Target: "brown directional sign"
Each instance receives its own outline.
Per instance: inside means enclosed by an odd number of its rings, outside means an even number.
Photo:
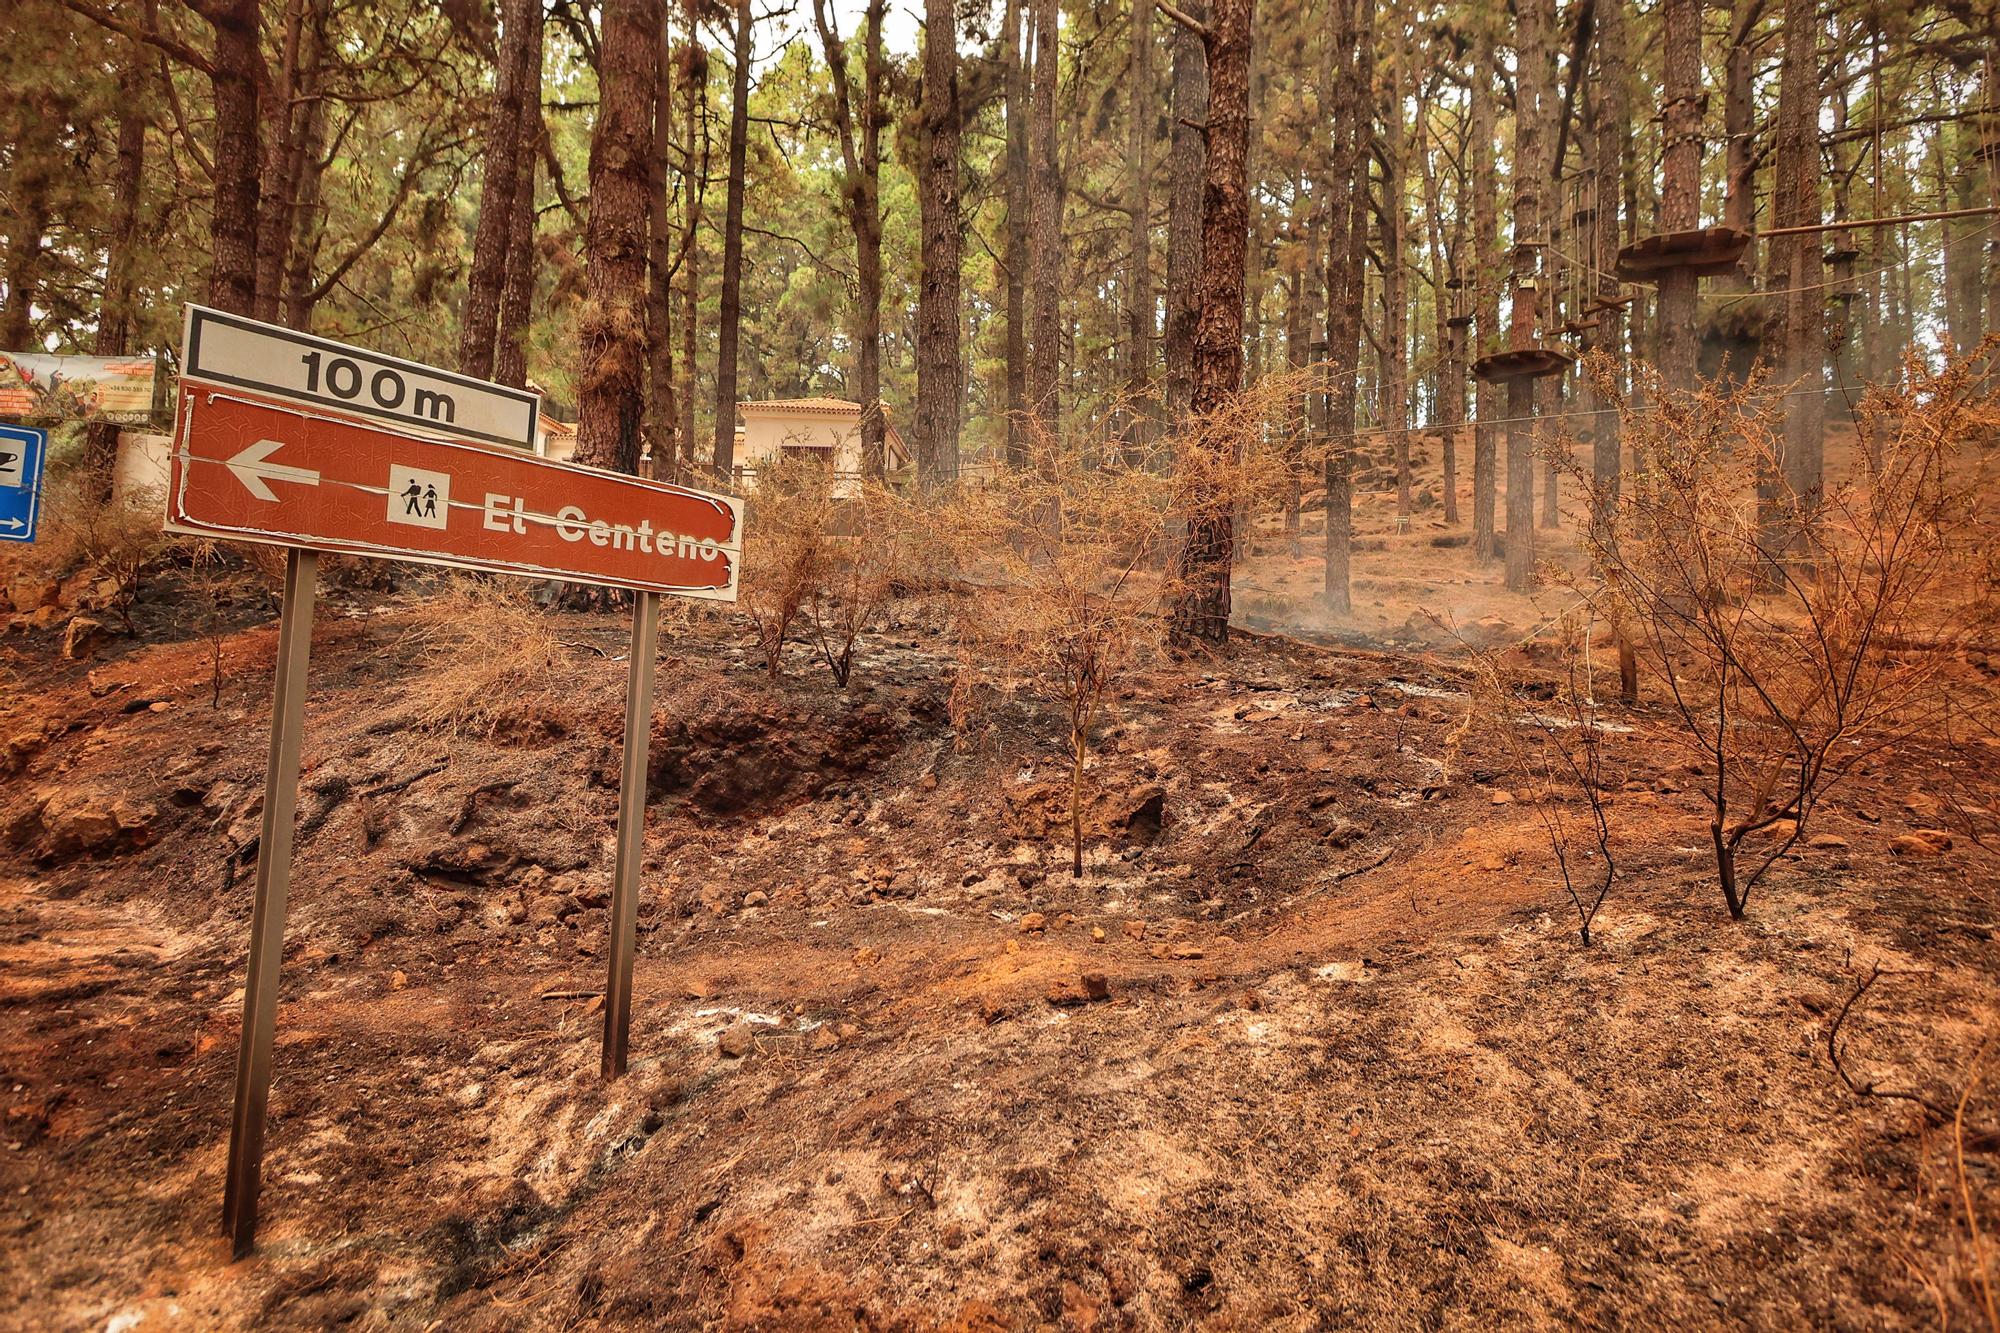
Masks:
[[[476,444],[420,437],[233,388],[184,379],[171,458],[166,527],[183,533],[555,578],[708,599],[734,600],[740,553],[740,500]]]
[[[254,1247],[274,1047],[318,553],[340,552],[635,589],[608,953],[603,1072],[610,1079],[626,1071],[660,594],[734,601],[743,535],[741,503],[731,498],[535,457],[515,449],[386,427],[381,419],[421,389],[425,396],[414,431],[468,418],[503,425],[520,403],[507,390],[337,345],[338,361],[310,345],[284,374],[320,374],[337,399],[365,382],[378,402],[332,409],[277,373],[267,328],[201,311],[192,314],[170,466],[165,527],[179,533],[288,548],[270,740],[222,1225],[238,1258]],[[227,364],[239,372],[228,382],[194,373]],[[437,384],[456,394],[445,411]]]

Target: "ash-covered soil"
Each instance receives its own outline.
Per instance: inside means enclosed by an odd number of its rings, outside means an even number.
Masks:
[[[316,635],[258,1255],[232,1265],[218,1230],[275,632],[266,622],[228,631],[219,707],[208,640],[118,640],[93,662],[64,662],[47,630],[0,640],[10,677],[0,871],[0,1324],[25,1328],[1210,1328],[1602,1326],[1889,1328],[1971,1318],[1972,1264],[1951,1137],[1908,1100],[1855,1097],[1828,1064],[1827,1029],[1871,968],[1885,972],[1841,1026],[1848,1072],[1886,1088],[1953,1098],[1996,1011],[1994,749],[1884,766],[1836,792],[1817,831],[1731,924],[1709,876],[1699,777],[1647,709],[1617,715],[1613,815],[1621,872],[1590,949],[1580,948],[1523,776],[1458,737],[1468,702],[1449,662],[1250,638],[1209,660],[1147,671],[1123,688],[1089,769],[1087,876],[1070,878],[1059,720],[1023,705],[995,709],[968,735],[952,725],[950,658],[921,625],[871,639],[844,693],[801,654],[768,682],[735,621],[691,617],[663,637],[630,1076],[607,1086],[597,1076],[625,634],[619,616],[564,616],[566,706],[467,736],[412,726],[405,693],[439,662],[421,646],[422,604],[370,596],[326,604]],[[1975,1198],[1993,1197],[1993,1143],[1972,1138],[1965,1167]]]

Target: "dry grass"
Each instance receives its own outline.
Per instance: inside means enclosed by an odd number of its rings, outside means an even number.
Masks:
[[[453,576],[437,594],[413,605],[407,640],[422,649],[427,667],[409,678],[403,698],[411,725],[440,734],[535,739],[567,732],[578,712],[583,681],[549,614],[531,600],[526,583],[467,574]]]

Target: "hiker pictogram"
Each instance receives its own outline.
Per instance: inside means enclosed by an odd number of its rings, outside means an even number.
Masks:
[[[447,527],[449,512],[450,474],[392,464],[390,468],[388,517],[392,522],[441,530]]]

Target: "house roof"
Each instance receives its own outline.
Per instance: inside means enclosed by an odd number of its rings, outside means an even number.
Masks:
[[[739,411],[766,414],[790,414],[794,413],[859,416],[862,406],[854,401],[828,397],[809,397],[794,399],[742,401],[738,405]]]

